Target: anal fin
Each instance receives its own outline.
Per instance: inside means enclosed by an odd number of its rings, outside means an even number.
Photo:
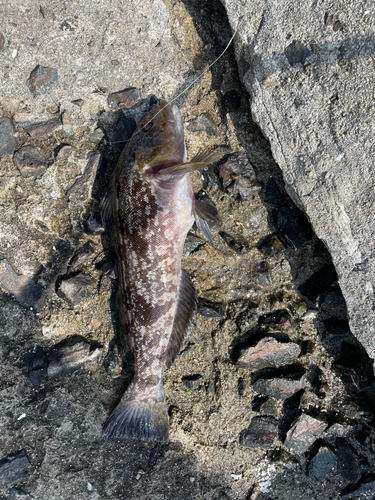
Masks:
[[[191,319],[196,308],[196,299],[197,297],[195,288],[189,276],[183,269],[181,275],[178,296],[177,306],[172,331],[167,350],[165,363],[167,368],[170,368],[174,362],[180,350]]]

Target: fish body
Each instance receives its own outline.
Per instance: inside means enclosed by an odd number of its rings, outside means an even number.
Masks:
[[[178,108],[161,101],[140,123],[128,145],[122,153],[114,172],[111,191],[111,208],[113,224],[114,244],[118,259],[119,283],[120,331],[118,335],[121,353],[125,332],[134,367],[133,378],[118,405],[104,425],[104,434],[110,438],[136,437],[166,442],[168,438],[168,417],[162,381],[162,370],[164,365],[170,367],[178,353],[196,302],[195,289],[188,276],[181,268],[182,249],[187,234],[195,219],[204,222],[202,217],[220,221],[216,208],[194,199],[189,172],[217,159],[222,155],[217,152],[200,155],[191,163],[187,162],[182,119]]]

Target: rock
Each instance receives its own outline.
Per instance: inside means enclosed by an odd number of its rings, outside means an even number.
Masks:
[[[238,364],[253,370],[268,367],[275,367],[275,368],[289,364],[297,359],[301,352],[301,348],[298,344],[290,342],[282,343],[271,337],[266,337],[259,341],[257,345],[249,348],[243,352],[238,360]]]
[[[192,375],[182,376],[181,380],[185,386],[189,389],[199,389],[201,388],[201,384],[200,379],[201,381],[202,377],[200,374],[194,374]]]
[[[285,443],[286,448],[292,453],[298,455],[302,454],[308,450],[314,442],[323,432],[327,427],[327,423],[312,417],[306,414],[302,414],[287,433]]]
[[[0,487],[7,487],[24,482],[30,477],[31,471],[31,465],[23,449],[15,454],[9,456],[5,458],[0,461]]]
[[[48,379],[54,379],[65,376],[77,370],[85,364],[89,362],[99,362],[101,358],[103,350],[103,347],[96,343],[91,344],[83,340],[79,337],[75,336],[64,340],[55,346],[49,355],[48,374]]]
[[[259,317],[259,325],[276,326],[280,326],[283,330],[291,326],[291,319],[290,315],[288,311],[284,309],[278,309],[280,310],[275,310],[265,314]]]
[[[64,278],[63,278],[60,283],[57,290],[57,294],[62,298],[71,304],[76,305],[86,299],[89,287],[93,284],[93,279],[89,276],[85,274],[79,274]]]
[[[194,132],[201,131],[205,131],[209,137],[210,136],[215,135],[216,131],[217,131],[216,126],[209,114],[205,113],[200,115],[195,119],[186,125],[186,127],[189,131]]]
[[[322,4],[311,7],[294,0],[282,4],[277,0],[248,3],[246,7],[234,0],[222,0],[233,28],[237,27],[240,16],[246,16],[247,21],[243,23],[235,38],[240,77],[250,94],[253,117],[270,143],[274,158],[282,170],[287,189],[308,217],[317,236],[324,242],[332,256],[349,312],[350,328],[365,348],[370,358],[375,359],[375,311],[372,307],[375,276],[375,226],[372,207],[375,201],[375,192],[368,187],[373,185],[373,139],[374,81],[372,71],[374,44],[370,24],[363,16],[362,1],[354,12],[348,3],[343,11],[336,1],[328,7]],[[307,235],[297,227],[289,227],[289,234],[297,248],[302,245]],[[279,224],[288,224],[288,212],[279,217]],[[335,19],[335,12],[342,19]],[[282,22],[288,18],[287,26]]]
[[[90,134],[89,139],[89,141],[95,144],[99,144],[102,140],[104,136],[104,132],[99,128],[96,128],[94,132],[95,133]]]
[[[68,196],[82,186],[89,185],[87,186],[91,187],[95,179],[96,174],[100,164],[101,158],[101,154],[97,149],[88,153],[87,156],[88,161],[86,166],[82,175],[77,178],[72,185],[67,191],[66,194]]]
[[[15,165],[18,169],[23,177],[35,177],[33,178],[41,177],[45,172],[48,166],[48,162],[46,158],[38,151],[38,149],[32,146],[25,146],[16,151],[13,157],[13,161]]]
[[[225,315],[224,306],[222,303],[216,303],[202,298],[198,298],[197,307],[197,312],[202,315],[208,317],[222,317]]]
[[[241,432],[239,438],[239,444],[246,447],[253,448],[272,449],[276,447],[278,440],[278,422],[274,418],[267,416],[261,416],[257,417],[253,417],[249,427]]]
[[[340,499],[345,500],[373,500],[375,493],[375,478],[373,474],[368,477],[366,477],[361,481],[359,485],[355,485],[354,488],[352,484],[346,488],[341,492]]]
[[[256,382],[253,385],[254,390],[258,393],[264,394],[270,397],[277,399],[283,400],[288,398],[303,388],[304,382],[303,377],[299,380],[295,380],[280,378],[276,378],[270,380],[260,379]]]
[[[278,237],[274,233],[261,238],[255,246],[267,257],[272,258],[276,258],[281,256],[284,251],[284,247]]]
[[[337,460],[337,467],[339,472],[344,478],[348,480],[352,483],[356,483],[360,479],[361,475],[361,469],[358,456],[355,454],[347,442],[344,438],[339,437],[335,441]]]
[[[95,216],[92,216],[83,222],[83,227],[86,234],[91,235],[99,235],[103,234],[104,230],[103,226]]]
[[[234,154],[229,157],[225,163],[220,166],[219,174],[222,179],[223,185],[232,195],[239,195],[241,200],[250,200],[260,191],[261,187],[256,180],[254,171],[245,155],[241,154]]]
[[[30,124],[24,125],[20,124],[25,131],[29,135],[33,138],[37,138],[50,133],[54,130],[61,126],[61,118],[53,118],[47,121]]]
[[[277,405],[274,399],[267,399],[265,402],[260,405],[259,411],[262,415],[274,417],[277,417],[278,412],[277,409]]]
[[[0,158],[9,154],[13,153],[17,146],[17,141],[15,135],[15,130],[11,120],[8,118],[0,118]]]
[[[45,93],[53,87],[57,85],[58,81],[58,73],[56,69],[37,65],[31,73],[29,78],[27,82],[29,89],[34,98],[41,94]]]
[[[7,260],[0,260],[0,286],[7,292],[14,296],[15,299],[25,307],[31,307],[37,310],[43,305],[42,290],[41,286],[31,279],[25,276],[17,274]]]
[[[333,469],[335,465],[336,461],[336,455],[330,450],[326,446],[321,446],[318,451],[316,455],[310,460],[307,471],[307,475],[311,478],[316,480],[322,482],[326,477]]]
[[[88,242],[83,245],[83,246],[79,248],[69,263],[67,271],[68,275],[69,274],[75,271],[85,262],[92,256],[94,251],[92,245]]]
[[[58,151],[56,155],[56,159],[58,160],[62,160],[68,158],[75,149],[73,146],[67,145],[63,145]]]
[[[185,240],[183,250],[183,255],[186,256],[190,255],[192,253],[206,243],[205,242],[202,238],[191,233],[188,233],[188,234]]]
[[[108,99],[108,103],[111,107],[115,109],[120,108],[128,108],[132,106],[137,103],[140,99],[140,95],[138,90],[134,87],[129,87],[129,88],[116,92],[109,94]]]
[[[0,50],[1,52],[4,48],[5,40],[3,33],[0,32]]]

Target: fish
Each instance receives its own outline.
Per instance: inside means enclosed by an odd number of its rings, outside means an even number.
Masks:
[[[219,160],[223,155],[223,148],[200,153],[188,163],[182,118],[178,107],[161,100],[140,122],[120,157],[113,174],[110,195],[102,204],[102,218],[106,220],[105,227],[111,227],[119,274],[118,301],[120,319],[118,336],[119,352],[125,362],[126,343],[131,355],[133,367],[133,376],[120,401],[103,426],[103,435],[110,439],[134,438],[168,443],[169,421],[162,379],[163,366],[171,367],[179,352],[188,326],[196,307],[196,290],[189,276],[181,267],[182,250],[186,236],[195,221],[212,244],[213,242],[207,219],[218,223],[222,220],[215,206],[194,197],[190,176],[191,172]]]

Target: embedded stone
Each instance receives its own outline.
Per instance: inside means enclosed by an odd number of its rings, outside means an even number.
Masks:
[[[53,348],[49,356],[48,375],[48,379],[54,379],[65,376],[77,370],[85,364],[89,362],[99,362],[102,356],[103,348],[99,343],[89,343],[83,340],[79,337],[75,336],[62,341]]]
[[[265,337],[259,341],[257,345],[249,348],[242,353],[238,361],[238,364],[253,369],[259,369],[267,367],[275,367],[275,368],[286,365],[295,361],[299,356],[301,352],[301,348],[298,344],[290,342],[282,343],[271,337]]]
[[[276,419],[268,416],[260,416],[258,417],[253,417],[249,427],[241,432],[239,438],[239,443],[243,446],[251,448],[273,449],[277,444],[278,438],[278,423]]]
[[[9,118],[0,118],[0,157],[2,157],[13,153],[17,146],[17,141],[15,135],[15,130],[12,122]]]
[[[108,97],[108,104],[113,108],[128,108],[132,106],[140,100],[140,95],[138,89],[134,88],[135,87],[131,87],[117,92],[111,93]]]
[[[312,417],[306,414],[302,414],[287,433],[285,443],[284,443],[291,453],[298,454],[296,455],[302,454],[308,450],[314,442],[323,432],[327,427],[327,423]]]
[[[45,172],[48,166],[48,161],[35,147],[31,146],[25,146],[16,151],[13,157],[13,162],[20,172],[23,177],[41,177]]]
[[[325,479],[327,475],[331,472],[335,465],[336,461],[336,455],[330,450],[327,447],[323,446],[319,448],[318,452],[310,461],[308,466],[307,475],[311,478],[321,482]]]
[[[61,118],[52,118],[51,120],[25,125],[21,125],[22,127],[29,136],[33,138],[37,138],[50,133],[54,130],[61,126]]]
[[[41,94],[46,92],[58,83],[58,73],[56,69],[37,65],[31,73],[29,79],[27,80],[27,84],[32,95],[36,97]]]
[[[23,449],[15,454],[9,456],[5,458],[0,461],[0,487],[9,487],[23,482],[28,479],[31,473],[31,465]]]

